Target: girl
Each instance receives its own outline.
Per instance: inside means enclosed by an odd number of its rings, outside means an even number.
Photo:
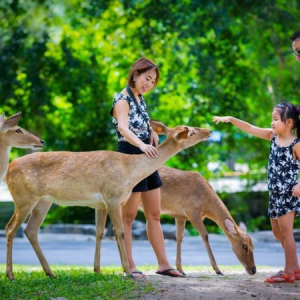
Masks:
[[[300,215],[300,184],[298,181],[298,177],[300,154],[300,126],[299,115],[300,107],[297,109],[292,103],[280,103],[273,110],[272,117],[271,128],[260,128],[230,116],[221,117],[215,116],[212,120],[217,124],[221,122],[231,123],[242,130],[257,137],[271,141],[268,169],[268,179],[269,201],[268,215],[270,218],[273,234],[280,242],[284,250],[285,256],[285,267],[283,271],[279,271],[277,274],[265,279],[265,282],[272,283],[288,282],[292,283],[296,280],[300,280],[300,270],[297,256],[296,245],[293,233],[293,225],[294,217]],[[293,134],[295,129],[297,137]]]
[[[119,93],[115,97],[111,111],[113,118],[113,122],[118,138],[118,152],[129,154],[140,154],[144,153],[150,158],[155,159],[158,155],[156,147],[159,141],[158,136],[151,128],[145,102],[142,95],[149,91],[158,83],[159,77],[159,71],[156,65],[150,60],[146,58],[139,58],[131,68],[128,78],[128,85]],[[131,270],[134,277],[146,277],[143,273],[137,270],[132,255],[132,223],[136,216],[140,200],[142,200],[145,214],[147,221],[147,235],[156,255],[158,262],[158,269],[157,274],[174,277],[184,277],[181,273],[171,267],[166,254],[163,234],[160,222],[160,188],[162,182],[157,171],[156,171],[133,188],[132,194],[124,206],[122,206],[122,216],[124,227],[124,236],[126,249]]]

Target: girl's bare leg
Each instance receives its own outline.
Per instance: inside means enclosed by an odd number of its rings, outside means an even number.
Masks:
[[[285,275],[289,275],[293,273],[297,270],[299,270],[299,264],[297,256],[296,245],[293,232],[294,218],[295,212],[291,212],[278,218],[278,223],[280,230],[283,245],[285,254],[285,264],[284,273]]]

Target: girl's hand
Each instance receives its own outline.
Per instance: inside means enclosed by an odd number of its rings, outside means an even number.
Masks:
[[[157,133],[152,129],[151,132],[150,140],[150,144],[154,146],[155,147],[157,147],[159,142],[159,138]]]
[[[229,123],[231,118],[230,116],[218,117],[220,116],[214,116],[213,118],[213,122],[215,122],[217,124],[221,122]]]
[[[297,197],[299,197],[300,195],[300,184],[299,183],[293,187],[292,190],[292,196]]]
[[[157,149],[154,146],[146,144],[142,142],[138,145],[140,149],[140,150],[145,153],[147,157],[152,158],[156,158],[158,155]]]

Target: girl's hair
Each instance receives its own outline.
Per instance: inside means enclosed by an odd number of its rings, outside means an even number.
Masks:
[[[294,41],[299,38],[300,38],[300,31],[296,32],[290,37],[291,42],[292,41]]]
[[[292,130],[295,129],[296,129],[297,137],[300,138],[300,127],[299,112],[296,106],[290,103],[285,102],[279,103],[281,104],[276,105],[274,109],[278,110],[280,115],[281,121],[286,123],[287,119],[292,119],[293,121],[293,125]]]
[[[136,71],[139,75],[153,69],[156,71],[156,79],[154,85],[155,86],[156,86],[159,80],[159,70],[157,66],[150,60],[144,57],[138,59],[133,65],[130,70],[128,78],[128,85],[131,87],[135,87],[134,75]]]

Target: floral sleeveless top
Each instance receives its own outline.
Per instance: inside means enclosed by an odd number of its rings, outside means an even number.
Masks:
[[[291,191],[292,187],[298,183],[299,161],[294,159],[293,154],[293,148],[296,143],[300,142],[300,139],[295,139],[289,146],[283,147],[278,146],[276,143],[277,134],[271,141],[268,169],[268,190],[280,194],[284,194]]]
[[[118,100],[126,100],[129,106],[129,112],[128,116],[129,122],[129,128],[138,138],[142,140],[150,138],[150,134],[149,130],[150,126],[150,119],[148,114],[146,110],[146,104],[142,96],[140,96],[141,102],[137,105],[139,105],[142,115],[139,110],[136,106],[133,100],[128,96],[121,93],[118,93],[115,98],[110,113],[112,116],[112,121],[118,137],[118,141],[127,141],[120,133],[118,129],[118,121],[113,116],[113,109]]]

